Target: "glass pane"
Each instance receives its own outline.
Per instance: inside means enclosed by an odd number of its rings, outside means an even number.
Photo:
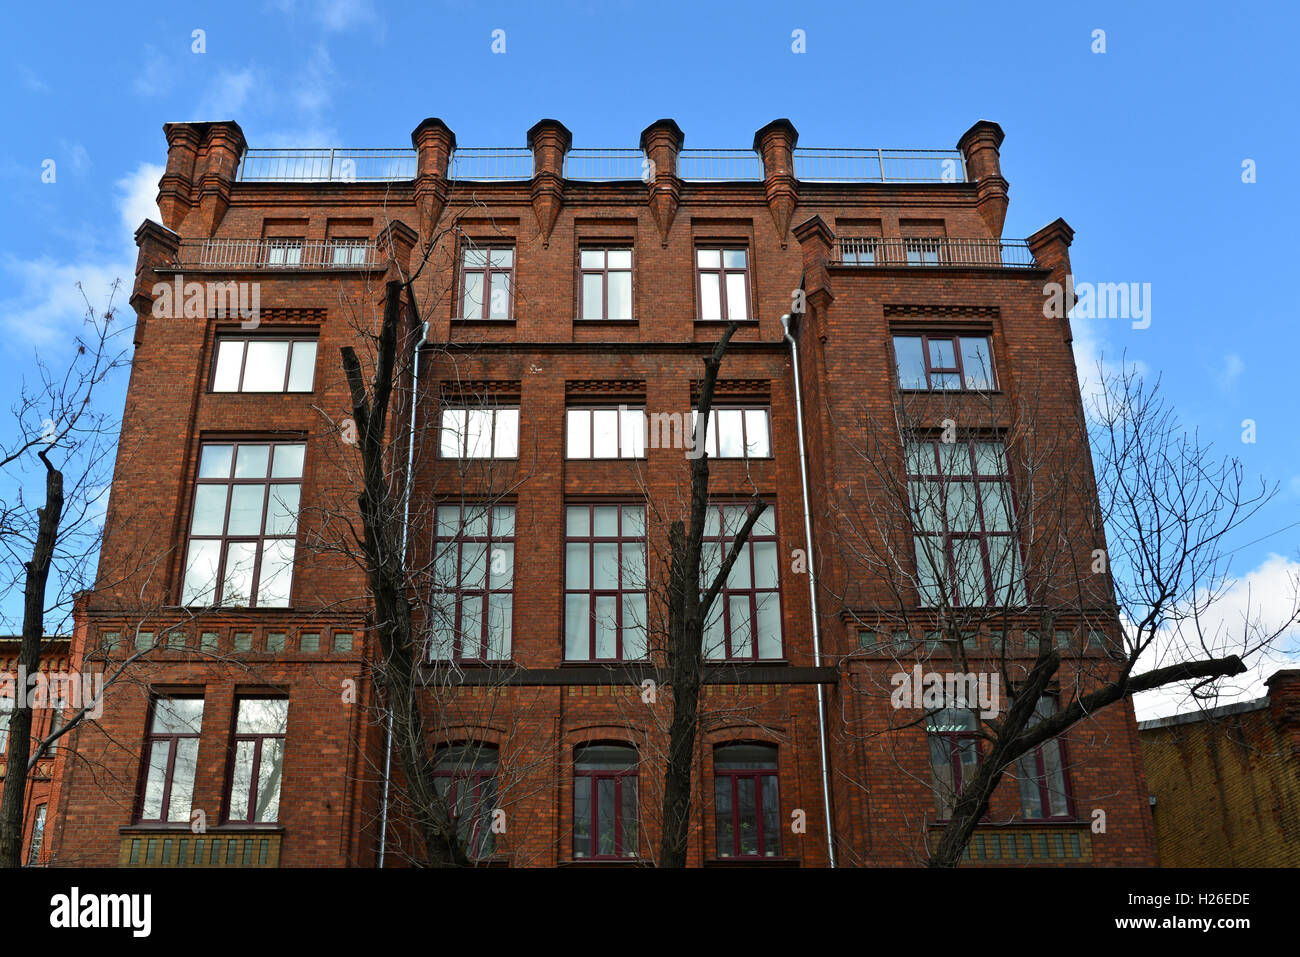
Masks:
[[[598,410],[592,413],[593,429],[593,458],[618,458],[618,439],[619,435],[618,424],[618,410],[614,409]]]
[[[753,626],[751,619],[750,600],[748,595],[728,597],[729,617],[730,657],[749,658],[754,657]]]
[[[293,539],[272,539],[264,542],[262,548],[262,559],[258,592],[258,605],[262,607],[287,607],[289,603],[295,545]]]
[[[610,272],[608,276],[608,302],[609,318],[613,320],[630,320],[632,316],[632,285],[630,272]]]
[[[487,544],[482,542],[471,542],[463,544],[461,554],[460,583],[461,587],[475,590],[484,588],[487,560]]]
[[[490,578],[490,588],[497,590],[513,588],[514,545],[510,543],[495,543],[491,549],[489,562]]]
[[[496,429],[494,441],[494,453],[496,458],[516,458],[518,453],[519,410],[515,409],[503,409],[496,412]]]
[[[762,775],[761,780],[761,789],[763,824],[763,855],[769,857],[779,856],[780,851],[780,808],[778,792],[778,781],[776,775]]]
[[[162,816],[162,802],[171,745],[169,741],[153,742],[150,757],[142,806],[142,818],[148,820],[159,820]]]
[[[931,385],[933,389],[940,390],[955,390],[961,388],[961,382],[960,377],[956,372],[950,373],[932,373],[931,378]]]
[[[730,776],[720,775],[715,777],[715,812],[717,836],[717,852],[719,857],[731,857],[734,853],[734,836],[731,805],[731,788],[732,780]]]
[[[198,535],[221,535],[225,518],[227,485],[199,485],[196,489],[194,512],[190,533]]]
[[[483,319],[483,274],[478,272],[469,272],[464,274],[464,287],[462,303],[462,318],[469,319]],[[467,258],[471,254],[467,253]]]
[[[296,517],[299,509],[300,485],[296,484],[278,484],[270,486],[270,491],[266,524],[266,534],[277,535],[294,535],[296,531]]]
[[[707,321],[721,320],[721,306],[719,277],[718,273],[700,273],[700,318]]]
[[[976,539],[955,539],[952,543],[952,550],[957,589],[957,603],[963,605],[982,605],[988,600],[987,585],[980,542]]]
[[[622,412],[620,421],[621,425],[621,433],[622,457],[627,458],[643,458],[645,454],[646,417],[644,411],[637,409],[629,409]]]
[[[754,575],[754,588],[778,588],[778,559],[777,546],[775,542],[753,542]]]
[[[267,486],[260,485],[237,485],[232,487],[230,510],[228,522],[228,535],[257,535],[261,532],[263,508]]]
[[[624,537],[639,537],[644,535],[645,527],[645,507],[635,506],[622,507],[622,532]]]
[[[941,537],[918,535],[915,539],[917,570],[917,582],[922,603],[926,605],[938,605],[942,596],[947,593],[947,562]]]
[[[510,277],[508,273],[493,273],[491,278],[490,319],[506,319],[510,317],[510,305],[509,282]]]
[[[899,389],[925,389],[927,386],[921,336],[894,336],[895,356],[899,379]]]
[[[312,390],[313,384],[317,345],[315,341],[298,341],[293,343],[291,363],[289,377],[289,392],[307,392]]]
[[[747,455],[754,457],[766,457],[770,455],[770,444],[768,428],[768,410],[745,410],[744,414],[746,435]]]
[[[214,445],[210,444],[203,446],[200,460],[199,477],[204,478],[224,478],[229,477],[231,468],[233,448],[231,445]]]
[[[697,266],[701,268],[712,269],[716,269],[720,267],[721,257],[720,251],[715,249],[701,249],[697,251]]]
[[[505,660],[510,657],[512,642],[513,599],[510,593],[490,595],[488,605],[488,646],[487,657],[493,660]]]
[[[702,644],[705,657],[712,660],[722,659],[726,657],[725,635],[724,601],[716,600],[710,611],[705,626]]]
[[[965,388],[970,389],[986,390],[992,388],[992,365],[988,339],[983,337],[962,337],[960,341],[962,352],[962,365]]]
[[[168,812],[168,821],[187,821],[190,815],[199,742],[197,738],[185,738],[177,741]]]
[[[604,318],[603,283],[603,273],[589,273],[582,276],[582,319],[587,320],[598,320]]]
[[[241,698],[238,705],[236,734],[286,734],[287,728],[288,698]]]
[[[605,254],[604,250],[582,250],[580,262],[582,269],[591,269],[600,270],[604,268],[605,260]]]
[[[465,508],[463,515],[463,534],[468,537],[486,537],[488,533],[488,518],[489,512],[486,507],[479,505],[470,505]]]
[[[746,290],[747,282],[747,277],[745,273],[727,273],[727,297],[728,319],[734,321],[744,321],[748,319]]]
[[[1004,482],[987,482],[980,485],[985,528],[990,531],[1009,531],[1010,525],[1008,490]]]
[[[183,588],[182,603],[186,605],[211,605],[215,600],[215,595],[221,547],[220,541],[196,541],[190,543],[186,563]]]
[[[615,779],[606,777],[596,778],[597,843],[596,853],[603,856],[615,855],[617,848],[615,841],[615,819],[617,807],[615,799]]]
[[[622,568],[621,588],[626,589],[644,588],[646,584],[646,570],[645,543],[625,543],[621,545]]]
[[[632,266],[632,252],[628,249],[608,250],[608,268],[612,270],[630,270]]]
[[[484,656],[483,619],[485,608],[484,596],[480,594],[462,595],[461,602],[459,632],[462,658],[477,659]]]
[[[233,605],[246,606],[250,604],[252,592],[252,582],[256,551],[256,544],[251,542],[230,542],[227,547],[224,576],[221,601],[223,605]]]
[[[976,500],[976,490],[974,482],[951,482],[946,485],[945,508],[949,531],[954,532],[979,531],[979,521]]]
[[[515,529],[515,506],[498,506],[493,508],[492,513],[493,532],[496,537],[513,537]]]
[[[758,657],[762,659],[777,659],[782,657],[782,638],[779,597],[777,593],[773,592],[756,596],[757,620]]]
[[[514,251],[511,247],[510,249],[494,249],[489,252],[489,263],[493,268],[510,269],[513,265],[513,259]]]
[[[612,506],[598,506],[593,508],[594,523],[593,534],[597,537],[615,537],[618,533],[618,524],[619,508]]]
[[[466,456],[470,458],[486,458],[491,457],[492,445],[492,430],[493,414],[491,410],[474,409],[467,412],[465,432],[466,436]]]
[[[725,250],[723,256],[723,266],[727,269],[744,269],[746,265],[746,250]]]
[[[758,855],[758,827],[755,780],[751,777],[746,776],[736,778],[736,790],[737,804],[735,818],[739,841],[739,853],[743,856]]]
[[[243,392],[283,392],[285,387],[285,377],[289,342],[278,341],[252,340],[248,343],[242,388]]]
[[[728,575],[727,588],[732,589],[747,589],[751,587],[752,580],[751,575],[751,560],[750,556],[751,544],[747,541],[741,548],[739,554]],[[727,545],[727,553],[730,553],[731,545]]]
[[[1006,473],[1006,467],[1003,447],[1001,443],[993,442],[973,442],[974,457],[978,474],[987,476],[992,475],[1001,475]]]
[[[567,414],[566,430],[567,434],[567,457],[572,458],[589,458],[591,454],[590,427],[591,412],[584,410],[569,410]]]
[[[623,624],[623,643],[624,659],[637,660],[645,658],[648,653],[646,617],[646,600],[644,595],[632,594],[625,594],[622,598]]]
[[[243,358],[244,344],[243,340],[222,340],[217,343],[217,357],[213,388],[217,392],[237,392]]]
[[[151,729],[154,734],[197,734],[201,732],[204,703],[202,698],[160,698],[155,702]]]
[[[275,447],[271,476],[275,478],[301,478],[303,471],[303,465],[305,450],[305,444],[280,444]]]
[[[249,812],[249,799],[252,777],[255,741],[236,741],[235,746],[235,755],[231,781],[230,805],[230,819],[238,821],[247,821]]]
[[[928,342],[931,370],[956,368],[955,352],[952,339],[943,338],[930,338]]]
[[[616,596],[597,596],[596,601],[595,618],[596,640],[596,658],[613,658],[617,656],[617,620],[618,600]]]
[[[254,817],[254,822],[275,822],[278,818],[280,795],[284,740],[274,739],[263,739],[260,766],[258,776],[256,801],[257,805]]]
[[[590,656],[590,613],[589,596],[585,594],[567,594],[566,599],[565,622],[565,656],[567,660],[588,660]]]
[[[574,858],[581,858],[589,856],[591,849],[591,778],[585,775],[575,776],[574,787]]]
[[[567,543],[566,548],[566,588],[572,590],[590,588],[589,571],[589,545],[585,543]]]
[[[755,522],[753,529],[752,534],[756,536],[763,535],[775,535],[775,508],[769,504],[763,511]]]
[[[445,409],[442,415],[442,425],[440,447],[440,453],[443,457],[452,458],[461,458],[464,446],[467,412],[461,409]]]
[[[717,411],[714,421],[713,426],[717,430],[718,446],[718,456],[724,458],[732,458],[743,457],[744,452],[743,431],[743,414],[741,410],[726,409]]]
[[[620,820],[621,842],[620,852],[623,857],[633,858],[638,855],[639,847],[638,806],[637,777],[625,776],[620,780],[620,787],[622,803]]]
[[[574,506],[566,509],[566,533],[573,537],[584,537],[588,535],[590,530],[590,509],[586,506]]]
[[[488,250],[481,248],[465,248],[463,258],[463,265],[467,268],[482,268],[486,266],[488,261]]]
[[[603,542],[594,544],[593,567],[592,573],[593,579],[593,588],[600,590],[616,590],[619,585],[618,581],[619,565],[619,545],[614,542]]]
[[[234,477],[239,478],[265,478],[267,473],[270,450],[268,445],[249,445],[239,446],[235,464]]]

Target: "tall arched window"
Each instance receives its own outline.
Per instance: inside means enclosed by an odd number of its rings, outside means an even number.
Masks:
[[[457,834],[471,860],[489,857],[495,849],[495,837],[491,825],[497,801],[497,786],[498,752],[496,747],[488,745],[457,745],[440,748],[435,757],[435,781],[440,795],[448,802],[457,826]]]
[[[778,748],[773,745],[754,743],[737,743],[716,746],[714,754],[715,780],[715,807],[718,853],[719,858],[774,857],[780,856],[780,808],[778,774]]]
[[[636,858],[639,853],[638,752],[632,746],[609,744],[590,744],[575,748],[573,854],[575,859],[615,859]]]

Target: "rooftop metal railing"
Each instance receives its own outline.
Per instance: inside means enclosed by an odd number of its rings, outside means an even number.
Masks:
[[[182,241],[178,248],[177,265],[183,269],[344,269],[371,268],[379,265],[378,250],[373,242],[360,239],[303,240],[287,238],[266,239],[215,239]]]
[[[417,168],[417,153],[413,148],[384,149],[248,149],[243,156],[236,176],[240,182],[382,182],[414,179]],[[799,181],[833,183],[929,183],[966,181],[965,159],[959,151],[926,150],[797,148],[794,152],[794,172]],[[677,156],[678,175],[684,180],[698,182],[761,182],[764,174],[762,159],[753,149],[682,149]],[[527,180],[533,177],[533,153],[525,148],[459,148],[452,153],[450,175],[453,180],[490,182]],[[634,149],[573,149],[565,156],[564,177],[581,181],[611,181],[647,179],[648,159],[642,151]]]
[[[835,241],[834,263],[847,266],[864,267],[896,266],[943,267],[988,267],[1031,268],[1038,265],[1027,242],[1023,240],[960,239],[931,237],[917,238],[840,237]]]

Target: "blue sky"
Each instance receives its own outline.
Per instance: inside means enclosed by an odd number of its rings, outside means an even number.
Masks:
[[[149,215],[165,155],[164,121],[237,118],[253,146],[405,146],[420,118],[442,116],[465,146],[523,146],[525,130],[544,115],[564,121],[579,147],[636,147],[640,130],[661,115],[676,118],[690,146],[749,146],[755,130],[775,117],[790,117],[804,145],[950,148],[974,119],[996,119],[1008,133],[1001,158],[1012,198],[1004,234],[1022,238],[1061,215],[1076,229],[1072,266],[1080,281],[1151,283],[1152,323],[1144,330],[1118,319],[1076,323],[1080,365],[1122,353],[1158,372],[1186,424],[1282,489],[1256,523],[1233,541],[1233,567],[1255,597],[1275,595],[1298,566],[1300,501],[1295,352],[1300,346],[1293,284],[1300,191],[1296,8],[1285,3],[1219,4],[846,4],[738,2],[383,3],[378,0],[284,0],[259,4],[88,4],[69,14],[31,3],[9,9],[0,39],[0,76],[8,118],[0,138],[4,228],[0,233],[0,321],[10,382],[30,372],[33,348],[57,363],[80,319],[78,279],[97,303],[117,276],[129,287],[134,265],[133,229]],[[1243,419],[1256,421],[1256,442],[1242,442]],[[1255,161],[1257,182],[1242,183],[1242,162]],[[505,30],[505,54],[490,50],[495,29]],[[791,52],[795,29],[806,34],[806,54]],[[192,53],[193,30],[203,30],[206,53]],[[56,182],[40,179],[47,158],[56,161]],[[1105,53],[1093,53],[1095,30],[1105,30]]]

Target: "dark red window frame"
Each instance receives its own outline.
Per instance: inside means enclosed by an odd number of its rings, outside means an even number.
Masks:
[[[230,787],[228,791],[226,809],[228,822],[255,826],[274,825],[279,818],[268,821],[255,821],[259,780],[262,768],[261,760],[264,743],[269,740],[281,741],[280,757],[282,763],[286,754],[283,745],[287,732],[253,733],[242,733],[237,730],[240,705],[247,700],[279,700],[287,702],[288,698],[282,695],[246,695],[236,698],[234,712],[236,730],[232,733],[230,753],[227,771]],[[233,816],[233,790],[235,781],[234,774],[240,742],[254,742],[247,801],[248,817],[238,818]],[[283,765],[280,772],[283,781]]]
[[[625,656],[625,630],[636,622],[624,621],[624,597],[641,595],[648,610],[647,581],[642,581],[639,587],[624,587],[624,564],[621,552],[626,545],[641,544],[643,557],[648,561],[648,539],[645,526],[648,519],[645,502],[604,502],[600,503],[570,503],[565,505],[566,529],[565,533],[566,563],[568,544],[585,543],[588,549],[587,587],[571,587],[566,575],[564,592],[566,603],[569,595],[584,594],[588,596],[588,657],[566,659],[573,662],[643,661],[644,657],[630,659]],[[597,657],[597,598],[614,597],[617,603],[617,616],[615,640],[616,652],[614,657]],[[619,552],[617,589],[597,588],[595,584],[595,544],[618,544]],[[617,509],[618,523],[617,534],[613,536],[595,535],[594,508],[611,507]],[[588,532],[585,536],[570,534],[567,529],[567,514],[571,508],[586,508],[588,512]],[[628,534],[624,527],[624,508],[639,508],[643,516],[641,530],[636,534]],[[566,609],[565,640],[564,644],[567,655],[568,642]]]
[[[731,859],[753,859],[779,857],[781,853],[780,838],[782,824],[780,812],[779,747],[766,742],[729,742],[714,747],[715,801],[715,835],[719,857]],[[742,853],[743,836],[738,815],[740,785],[742,780],[751,782],[754,795],[754,827],[757,840],[755,853]],[[720,757],[725,760],[727,750],[732,747],[761,748],[772,755],[770,767],[750,768],[731,768],[719,765]],[[769,849],[764,818],[769,809],[765,807],[763,792],[766,780],[773,781],[776,793],[776,826],[773,831],[776,847]],[[730,853],[726,853],[724,827],[726,821],[730,821],[731,841]],[[724,814],[719,799],[724,792],[729,795],[728,809]]]
[[[457,297],[455,301],[456,318],[464,320],[496,322],[509,321],[514,318],[514,276],[516,265],[516,248],[514,243],[490,242],[482,244],[467,242],[462,244],[459,263],[459,281],[457,285]],[[465,315],[465,298],[467,287],[467,277],[471,274],[481,275],[482,279],[481,289],[483,297],[480,304],[481,314],[477,316]],[[491,316],[493,277],[504,274],[507,297],[505,316]],[[493,265],[492,253],[508,252],[510,256],[510,266]],[[484,260],[482,264],[469,264],[466,257],[471,253],[483,253]]]
[[[998,379],[992,353],[992,338],[988,332],[958,332],[939,334],[894,330],[891,335],[891,343],[894,348],[895,380],[902,391],[973,392],[985,392],[998,391]],[[898,367],[897,352],[897,342],[900,338],[921,340],[921,348],[926,384],[922,387],[902,384],[902,370]],[[973,388],[967,385],[967,381],[962,344],[963,339],[984,339],[989,385],[985,388]],[[934,366],[930,348],[931,341],[940,341],[949,343],[954,355],[954,366]],[[958,384],[954,387],[935,385],[936,376],[957,375]]]
[[[263,331],[251,334],[232,332],[217,332],[214,341],[210,373],[208,379],[207,388],[209,393],[225,395],[241,394],[264,395],[286,394],[309,395],[315,391],[315,369],[319,355],[319,333]],[[244,392],[243,383],[247,362],[248,344],[255,341],[262,342],[288,342],[282,389],[277,392]],[[241,354],[239,375],[236,389],[217,392],[215,386],[222,343],[241,342],[245,345]],[[307,390],[296,390],[290,393],[289,384],[293,363],[294,343],[309,342],[318,347],[312,362],[312,387]]]
[[[153,728],[156,710],[160,702],[174,700],[195,700],[204,702],[206,711],[206,702],[203,696],[195,694],[180,694],[176,695],[160,695],[153,697],[148,710],[140,778],[137,790],[135,818],[138,823],[153,823],[160,824],[189,823],[189,815],[183,823],[169,820],[171,793],[174,782],[178,745],[181,740],[200,740],[202,732],[170,733],[154,733]],[[144,806],[153,754],[156,744],[168,743],[168,758],[161,798],[160,818],[144,818]],[[195,771],[197,777],[197,765]]]
[[[445,789],[442,793],[459,833],[463,825],[457,810],[463,789],[469,787],[471,795],[470,809],[473,815],[466,832],[461,835],[465,841],[467,854],[475,861],[490,857],[495,848],[495,837],[490,828],[490,820],[496,804],[496,782],[499,764],[499,749],[493,744],[460,744],[440,748],[436,754],[434,776],[436,781],[444,782]],[[472,750],[476,752],[469,763],[491,760],[491,767],[465,767],[452,761]]]
[[[700,321],[727,323],[730,319],[730,310],[728,302],[727,276],[739,274],[743,276],[745,299],[745,319],[740,321],[755,321],[752,305],[750,270],[752,263],[751,254],[748,244],[706,243],[695,245],[696,294]],[[707,321],[704,316],[704,296],[702,278],[705,273],[718,275],[719,303],[719,319]],[[699,253],[703,251],[715,251],[719,253],[719,267],[707,267],[699,265]],[[727,252],[742,252],[745,257],[745,266],[740,268],[725,266]]]
[[[770,516],[773,532],[759,533],[757,523],[747,539],[747,555],[738,556],[737,565],[747,558],[749,562],[749,588],[734,588],[727,585],[720,589],[708,618],[711,622],[718,613],[717,608],[721,606],[725,657],[709,660],[749,661],[784,660],[785,639],[781,587],[781,564],[779,550],[779,530],[776,525],[775,503],[769,501],[763,515]],[[758,631],[758,599],[760,594],[769,596],[768,600],[776,602],[777,621],[781,626],[781,653],[775,657],[760,655]],[[733,653],[731,633],[731,597],[748,596],[748,618],[750,654],[744,656]],[[707,507],[717,514],[718,534],[709,534],[707,524],[702,541],[703,545],[721,544],[721,560],[725,560],[735,537],[735,529],[729,533],[724,521],[723,509],[745,507],[747,502],[709,502]],[[755,572],[757,567],[754,545],[759,543],[772,543],[777,549],[776,571],[777,581],[774,587],[757,588]],[[707,588],[712,581],[701,581],[702,588]]]
[[[966,711],[971,715],[973,727],[969,729],[932,730],[929,724],[935,715],[927,716],[927,739],[936,739],[945,754],[952,775],[953,789],[950,803],[947,795],[941,794],[937,780],[935,784],[937,804],[955,804],[964,786],[961,756],[965,745],[972,745],[975,758],[975,766],[977,770],[982,762],[982,742],[978,719],[973,712]],[[951,813],[951,807],[938,807],[938,820],[947,820]],[[931,768],[935,767],[934,740],[929,740]],[[951,711],[968,709],[944,709]]]
[[[635,271],[635,252],[632,244],[592,244],[579,247],[579,305],[577,319],[583,322],[609,321],[616,322],[631,322],[636,320],[634,275]],[[609,277],[610,273],[627,273],[630,299],[629,305],[630,315],[624,318],[611,318],[609,307]],[[589,319],[586,315],[586,279],[587,275],[599,275],[601,279],[601,293],[602,299],[599,317]],[[626,268],[611,269],[608,264],[610,252],[628,252],[631,264]],[[583,253],[601,252],[603,256],[603,265],[600,269],[584,266],[582,262]]]
[[[438,505],[436,509],[460,507],[455,536],[438,535],[441,524],[436,520],[437,512],[435,508],[435,566],[444,548],[455,548],[456,577],[455,588],[437,588],[435,595],[453,595],[452,627],[453,631],[451,660],[482,663],[510,660],[510,652],[503,658],[489,658],[490,634],[490,597],[495,594],[511,595],[511,615],[513,619],[516,547],[516,505],[510,502],[487,504],[464,503],[459,506],[448,504]],[[480,624],[480,655],[464,655],[461,625],[466,595],[482,598],[483,615]],[[482,587],[468,588],[462,585],[462,568],[464,564],[464,545],[480,543],[485,547]],[[512,550],[510,588],[493,588],[492,556],[493,545],[509,544]],[[477,509],[485,511],[486,535],[466,535],[466,514]],[[509,508],[512,513],[510,535],[503,535],[497,531],[497,508]],[[513,620],[510,639],[513,644]]]
[[[634,746],[620,742],[592,742],[575,748],[574,783],[574,858],[585,860],[625,860],[639,857],[639,816],[640,812],[639,773],[639,754]],[[599,853],[601,836],[600,825],[600,781],[613,781],[613,853]],[[611,749],[615,748],[628,752],[629,766],[625,768],[608,766],[582,768],[583,754],[589,748]],[[587,848],[580,848],[578,791],[585,786],[588,795]],[[630,779],[636,791],[637,820],[626,822],[624,811],[624,789]]]
[[[1025,807],[1023,791],[1021,797],[1022,816],[1025,820],[1044,821],[1076,820],[1076,813],[1068,765],[1068,755],[1065,735],[1061,734],[1037,747],[1018,761],[1017,773],[1023,770],[1022,763],[1032,764],[1033,780],[1036,785],[1039,813],[1031,814]],[[1061,814],[1050,814],[1052,789],[1048,785],[1048,778],[1044,750],[1050,747],[1057,748],[1063,787],[1062,796],[1067,807]],[[1051,702],[1051,714],[1057,710],[1058,704],[1056,694],[1044,694],[1043,699]]]

